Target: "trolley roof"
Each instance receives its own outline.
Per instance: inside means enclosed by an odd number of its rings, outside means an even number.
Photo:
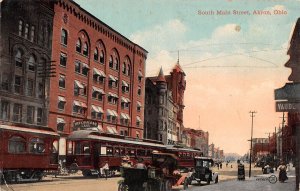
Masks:
[[[68,137],[69,140],[99,140],[113,142],[124,143],[137,145],[150,146],[164,148],[166,148],[166,146],[164,145],[154,143],[139,141],[137,141],[122,139],[117,138],[102,136],[100,132],[88,130],[79,130],[77,131],[73,131]]]
[[[22,127],[15,126],[9,125],[0,125],[0,130],[5,129],[3,130],[15,131],[31,133],[42,134],[55,136],[59,136],[59,134],[55,132],[51,129],[49,127],[49,130],[42,129],[38,129]]]

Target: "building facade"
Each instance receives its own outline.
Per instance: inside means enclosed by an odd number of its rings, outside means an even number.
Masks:
[[[51,94],[50,97],[50,104],[49,127],[55,129],[61,134],[60,145],[60,155],[66,155],[66,139],[63,137],[75,130],[73,122],[88,121],[94,121],[97,125],[96,129],[104,133],[116,134],[138,138],[142,138],[143,134],[144,108],[144,85],[145,63],[147,55],[147,51],[138,45],[132,42],[103,22],[82,8],[73,1],[65,0],[58,0],[54,5],[54,21],[53,25],[52,58],[55,62],[56,68],[56,77],[51,78],[50,85]]]
[[[47,128],[49,107],[49,78],[52,76],[45,72],[49,69],[51,62],[51,52],[53,17],[54,17],[53,6],[53,2],[45,0],[37,1],[23,0],[25,1],[5,0],[1,4],[1,47],[0,78],[1,82],[0,91],[0,106],[1,110],[0,117],[1,124],[12,125],[30,128]]]
[[[160,70],[158,76],[146,78],[145,93],[145,121],[144,123],[145,127],[144,137],[147,139],[151,139],[161,141],[165,144],[172,145],[179,144],[177,143],[182,142],[181,137],[183,130],[183,111],[184,107],[183,102],[185,86],[185,74],[178,63],[177,63],[169,75],[164,75],[162,68]]]
[[[183,131],[183,135],[188,135],[189,138],[190,136],[190,144],[186,143],[188,142],[182,142],[186,145],[190,145],[188,146],[195,149],[200,149],[203,154],[203,156],[208,156],[208,153],[209,133],[202,130],[197,130],[189,128],[185,128]]]

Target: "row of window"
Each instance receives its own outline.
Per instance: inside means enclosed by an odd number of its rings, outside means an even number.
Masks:
[[[44,96],[44,84],[41,82],[40,81],[37,85],[35,80],[31,78],[24,79],[24,77],[23,76],[15,75],[13,81],[14,82],[13,87],[13,91],[14,93],[23,94],[34,97],[43,98]],[[2,78],[1,89],[4,90],[9,91],[11,86],[11,76],[5,73],[2,74]]]
[[[74,95],[76,96],[81,95],[86,96],[87,94],[87,87],[84,83],[78,82],[80,81],[75,80],[74,85]],[[109,88],[118,88],[119,81],[116,77],[110,76],[108,80],[109,85]],[[58,83],[60,88],[66,88],[66,76],[62,74],[60,74]],[[125,93],[129,93],[130,88],[129,84],[125,81],[122,80],[122,92]],[[104,83],[105,79],[103,76],[99,76],[98,74],[95,74],[93,79],[96,80],[98,80],[99,83]],[[93,87],[93,98],[98,99],[102,102],[102,98],[101,98],[104,93],[97,95],[95,94],[94,96],[94,92],[96,92]],[[137,94],[137,95],[141,96],[142,92],[141,87],[138,87]],[[110,102],[110,97],[109,100]]]
[[[27,106],[27,107],[21,104],[15,103],[10,103],[9,101],[1,100],[1,119],[3,120],[19,122],[25,122],[31,124],[42,124],[43,116],[43,109],[41,108],[37,108],[33,106]],[[23,110],[26,109],[26,110],[23,114]],[[25,113],[25,116],[22,115]]]
[[[93,54],[94,61],[104,64],[105,62],[105,49],[103,44],[99,42],[98,42],[94,50],[94,56]],[[76,42],[76,46],[75,51],[85,56],[89,56],[89,46],[87,42],[85,41],[80,37],[79,37]],[[120,64],[120,60],[115,50],[113,50],[111,55],[109,57],[109,67],[114,70],[119,70]],[[130,61],[128,57],[126,57],[122,65],[122,73],[125,75],[130,76],[130,71],[131,73],[130,66]],[[68,42],[68,34],[67,30],[63,29],[61,31],[61,43],[65,46],[67,46]],[[64,52],[63,55],[61,53],[61,57],[63,56],[64,58],[64,62],[60,65],[65,67],[66,65],[67,56]],[[84,41],[83,43],[81,42]]]
[[[75,72],[82,75],[87,76],[89,71],[89,67],[88,65],[77,60],[75,62]],[[65,67],[67,66],[67,54],[63,53],[61,53],[60,56],[60,66]],[[129,75],[130,72],[130,68],[128,64],[128,66],[124,63],[122,66],[123,75],[124,74]],[[141,71],[139,71],[138,74],[138,81],[141,82],[142,80],[143,75]],[[110,65],[112,69],[118,62],[114,65],[111,57]],[[93,76],[95,76],[95,70],[97,70],[98,69],[94,68]],[[102,72],[104,76],[105,76],[104,72]]]
[[[35,42],[36,40],[36,29],[35,25],[27,23],[20,19],[18,25],[18,34],[19,36],[29,40],[32,42]],[[39,44],[45,46],[45,47],[49,47],[50,43],[50,39],[51,33],[49,25],[48,26],[46,22],[41,22],[39,31],[37,32],[39,39]]]
[[[30,139],[28,142],[22,137],[20,136],[12,136],[8,141],[8,152],[11,153],[18,154],[27,153],[38,154],[42,154],[46,152],[46,145],[43,139],[35,137]],[[52,153],[57,153],[58,146],[58,142],[56,139],[53,143],[52,149]]]

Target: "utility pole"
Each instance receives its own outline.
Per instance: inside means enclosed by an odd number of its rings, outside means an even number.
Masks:
[[[250,159],[249,174],[249,179],[251,176],[251,169],[252,157],[252,153],[253,139],[253,119],[255,116],[254,114],[258,112],[252,111],[248,112],[251,114],[251,120],[252,118],[251,123],[251,137],[250,142],[251,140],[250,146],[251,144],[250,149]]]

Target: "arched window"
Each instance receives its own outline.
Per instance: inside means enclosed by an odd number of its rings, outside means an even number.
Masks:
[[[118,58],[115,58],[115,69],[118,70],[119,70],[119,62]]]
[[[100,55],[100,63],[104,64],[104,52],[105,51],[101,50]]]
[[[99,57],[98,49],[96,48],[95,47],[94,54],[94,60],[98,61]]]
[[[87,43],[85,42],[83,46],[83,54],[86,56],[88,56],[88,51],[89,51]]]
[[[31,71],[35,71],[35,64],[36,62],[34,57],[32,56],[34,55],[31,55],[28,61],[28,70]]]
[[[32,153],[38,154],[40,153],[44,153],[45,151],[45,145],[43,140],[39,138],[32,138],[29,143],[29,152]]]
[[[109,59],[109,67],[112,68],[113,68],[113,59],[112,54]]]
[[[130,76],[131,68],[130,70],[130,65],[128,65],[127,70],[127,75]]]
[[[19,20],[18,34],[20,36],[22,36],[23,28],[23,21],[21,20]]]
[[[124,62],[122,66],[122,73],[125,74],[126,74],[126,63]]]
[[[76,43],[76,51],[80,53],[81,53],[81,48],[82,44],[81,46],[81,41],[79,38]]]
[[[18,67],[23,67],[22,58],[22,54],[21,50],[18,49],[15,56],[15,65]]]
[[[26,150],[26,140],[23,138],[19,136],[14,136],[9,139],[8,148],[8,152],[11,153],[24,153]]]
[[[61,34],[61,43],[65,45],[67,45],[67,41],[68,35],[66,30],[64,29],[62,29]]]

